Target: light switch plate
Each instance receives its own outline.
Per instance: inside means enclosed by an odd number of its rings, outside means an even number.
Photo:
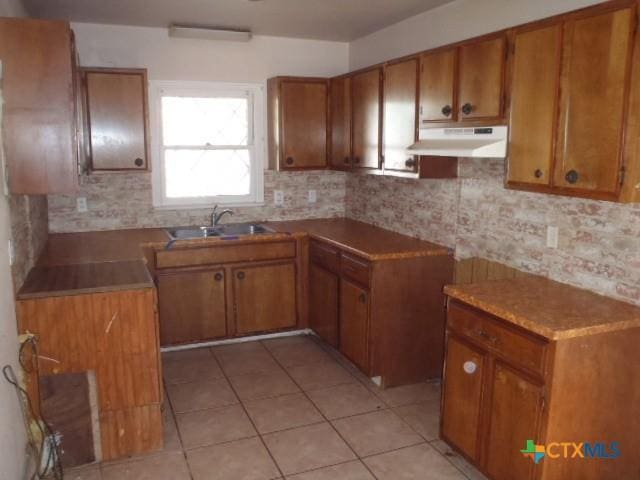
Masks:
[[[280,206],[284,205],[284,192],[281,190],[275,190],[274,193],[274,204],[278,206]]]
[[[312,204],[317,202],[317,194],[316,190],[309,190],[308,193],[308,203]]]
[[[77,211],[81,213],[87,212],[88,210],[87,198],[85,197],[77,197],[76,199],[77,207]]]
[[[557,249],[558,247],[559,235],[559,231],[558,227],[554,226],[548,226],[547,229],[546,242],[546,246],[550,248]]]

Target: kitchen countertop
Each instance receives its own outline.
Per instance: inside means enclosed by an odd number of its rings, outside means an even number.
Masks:
[[[447,285],[444,290],[446,295],[551,340],[558,340],[640,327],[640,307],[541,277],[527,277],[462,285]]]
[[[18,299],[154,287],[153,280],[147,267],[144,249],[164,249],[171,238],[163,228],[50,234],[44,251],[17,295]],[[434,255],[447,255],[451,253],[447,248],[349,219],[306,220],[279,222],[263,222],[275,232],[253,236],[242,236],[235,240],[223,240],[219,237],[179,240],[172,244],[172,249],[204,247],[222,242],[252,243],[308,236],[328,242],[354,254],[373,261]]]

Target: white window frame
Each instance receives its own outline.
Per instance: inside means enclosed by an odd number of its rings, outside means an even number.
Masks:
[[[158,209],[183,209],[212,207],[217,204],[231,206],[252,206],[264,204],[264,169],[266,153],[265,140],[264,86],[260,84],[245,84],[214,82],[175,81],[151,81],[150,86],[150,111],[152,162],[152,184],[153,206]],[[241,92],[249,97],[249,113],[252,118],[249,127],[249,148],[251,159],[251,182],[249,195],[235,196],[222,195],[218,196],[170,198],[165,194],[165,173],[164,150],[162,134],[161,100],[163,96],[213,97],[236,96]]]

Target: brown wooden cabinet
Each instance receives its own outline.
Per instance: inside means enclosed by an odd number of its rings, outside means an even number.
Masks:
[[[338,347],[339,343],[338,321],[339,305],[339,279],[338,275],[320,266],[312,261],[309,267],[309,322],[310,326],[321,338],[334,347]]]
[[[78,189],[78,176],[76,130],[76,101],[75,96],[73,34],[67,22],[9,18],[0,18],[0,56],[2,60],[3,94],[3,137],[10,192],[14,194],[38,194],[71,193]]]
[[[248,334],[295,327],[297,322],[296,311],[296,282],[295,263],[291,261],[286,263],[259,265],[251,265],[234,267],[230,270],[233,277],[233,302],[234,322],[236,334]]]
[[[330,80],[330,148],[329,162],[331,167],[339,170],[350,169],[352,164],[351,143],[351,78],[347,76],[334,78]]]
[[[417,138],[418,67],[419,69],[418,57],[399,62],[387,64],[384,69],[383,84],[384,99],[383,104],[383,120],[382,124],[383,136],[383,171],[418,172],[418,162],[416,157],[406,153],[407,148],[415,142]]]
[[[353,167],[359,169],[380,170],[380,149],[381,91],[382,68],[375,68],[355,74],[351,77],[352,93],[352,145]]]
[[[640,132],[635,106],[640,104],[638,37],[636,33],[637,2],[622,2],[568,14],[551,21],[515,29],[512,62],[510,116],[510,131],[507,185],[514,188],[608,200],[635,201],[639,198],[638,182],[640,178],[639,155],[636,147]],[[594,68],[604,64],[608,68]]]
[[[122,69],[82,68],[86,100],[89,147],[90,168],[95,171],[106,170],[145,170],[149,169],[148,150],[148,118],[147,75],[145,69]]]
[[[340,315],[339,319],[340,335],[340,351],[356,365],[361,369],[367,371],[370,365],[368,355],[369,337],[368,333],[369,313],[369,295],[368,291],[346,279],[343,279],[340,284]]]
[[[433,122],[445,122],[456,121],[458,117],[457,102],[455,97],[456,93],[457,49],[453,48],[423,54],[420,58],[420,123],[427,124]]]
[[[181,270],[158,275],[157,280],[160,315],[162,319],[161,338],[161,344],[166,345],[209,340],[227,336],[226,309],[226,282],[224,268],[203,271]]]
[[[271,168],[285,170],[318,169],[327,168],[328,148],[328,83],[327,79],[293,77],[276,77],[268,80],[268,119],[269,163]]]

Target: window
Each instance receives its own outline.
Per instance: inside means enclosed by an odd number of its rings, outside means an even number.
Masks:
[[[262,130],[262,115],[263,91],[261,85],[238,85],[191,82],[157,82],[152,85],[152,129],[154,141],[153,195],[155,207],[180,207],[211,206],[215,204],[254,204],[263,202],[263,174],[264,136]]]

